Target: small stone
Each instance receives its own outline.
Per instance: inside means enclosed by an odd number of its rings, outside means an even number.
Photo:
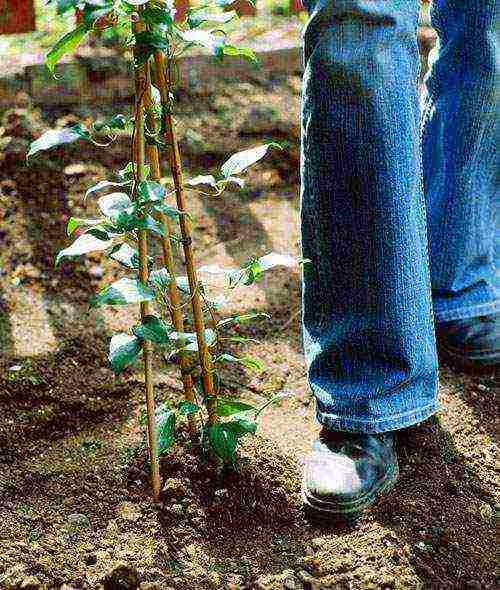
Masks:
[[[140,590],[162,590],[160,584],[159,584],[155,582],[144,582],[140,584],[139,589]]]
[[[136,569],[127,565],[120,565],[107,575],[106,576],[103,583],[104,587],[104,590],[137,590],[139,585],[138,573]]]
[[[182,498],[186,495],[187,492],[186,487],[183,482],[179,479],[175,478],[167,478],[163,486],[163,493],[169,497],[173,497]]]
[[[74,529],[79,529],[84,528],[89,526],[90,524],[89,518],[85,514],[75,513],[69,515],[67,519],[67,523],[69,528]]]
[[[122,519],[134,522],[140,519],[142,515],[141,511],[134,504],[130,502],[124,502],[118,506],[118,513]]]
[[[313,538],[311,541],[312,546],[316,549],[320,549],[325,546],[326,540],[322,537],[316,537],[318,538]]]
[[[31,576],[24,578],[18,586],[19,590],[39,590],[41,589],[41,585],[39,581],[36,577],[32,576]]]
[[[64,174],[68,176],[81,176],[85,175],[88,171],[88,167],[85,165],[81,163],[77,163],[75,164],[71,164],[65,167],[64,170]]]
[[[85,556],[85,563],[90,566],[95,565],[97,562],[97,557],[95,554],[91,553]]]
[[[216,590],[220,589],[222,584],[220,575],[216,572],[209,572],[208,576],[208,580],[211,586],[214,590]]]

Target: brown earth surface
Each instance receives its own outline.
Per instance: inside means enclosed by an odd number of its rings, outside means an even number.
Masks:
[[[161,462],[165,486],[160,504],[151,502],[144,466],[144,433],[137,419],[144,410],[141,367],[128,370],[123,378],[115,379],[106,362],[109,335],[135,322],[136,308],[106,308],[87,314],[87,298],[118,275],[115,267],[97,256],[52,266],[55,253],[66,243],[64,228],[68,216],[92,216],[94,204],[83,206],[82,191],[128,161],[127,137],[103,151],[83,144],[52,152],[26,167],[24,157],[28,137],[52,124],[106,115],[104,108],[83,106],[70,111],[33,111],[26,97],[19,97],[19,109],[4,122],[0,168],[0,347],[0,589],[15,588],[166,589],[350,589],[494,589],[494,519],[498,504],[498,475],[495,469],[497,375],[468,376],[442,366],[439,397],[443,408],[433,419],[399,434],[401,477],[395,489],[351,528],[306,521],[298,497],[302,461],[317,430],[301,349],[299,318],[300,292],[299,273],[282,270],[269,273],[259,285],[232,293],[225,311],[267,311],[272,319],[241,329],[255,340],[243,350],[263,360],[268,368],[258,376],[235,371],[224,374],[225,389],[249,400],[260,401],[279,391],[294,394],[265,413],[258,435],[245,443],[238,469],[223,479],[199,457],[196,447],[181,441]],[[271,251],[298,254],[298,163],[300,78],[277,78],[269,75],[259,83],[216,84],[198,94],[179,94],[178,117],[186,174],[209,173],[232,152],[272,139],[290,142],[287,151],[274,152],[248,171],[246,188],[217,200],[192,195],[198,263],[232,266]],[[157,367],[157,400],[175,400],[180,392],[175,370]]]

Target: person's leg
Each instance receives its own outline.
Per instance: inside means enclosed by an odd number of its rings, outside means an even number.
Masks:
[[[419,60],[417,41],[418,0],[306,0],[309,17],[303,32],[304,69],[301,104],[301,254],[312,262],[303,266],[302,318],[303,338],[309,381],[317,402],[317,419],[328,430],[373,433],[391,431],[418,423],[437,411],[437,364],[428,261],[425,207],[421,178],[420,113],[418,94]]]
[[[500,58],[498,0],[469,0],[465,3],[454,0],[433,0],[432,23],[440,37],[431,59],[431,69],[427,78],[422,140],[423,146],[424,183],[427,204],[428,228],[435,322],[472,318],[500,312],[500,276],[496,273],[500,252],[500,228],[496,227],[497,212],[500,202],[500,165],[497,146],[499,140],[498,85],[498,67]]]

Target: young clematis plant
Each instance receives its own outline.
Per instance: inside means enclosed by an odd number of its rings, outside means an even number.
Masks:
[[[62,38],[47,55],[47,65],[54,74],[57,63],[90,33],[108,27],[120,28],[133,50],[135,97],[133,112],[128,115],[118,114],[105,121],[96,122],[88,128],[81,124],[49,131],[30,145],[28,159],[46,150],[81,140],[108,146],[121,132],[132,131],[131,158],[125,166],[86,191],[83,199],[96,198],[100,215],[92,219],[69,218],[67,236],[76,238],[56,256],[56,266],[66,259],[100,251],[123,268],[124,275],[91,298],[89,307],[140,305],[140,316],[130,332],[113,335],[109,349],[109,361],[114,373],[120,373],[142,356],[144,361],[149,449],[154,497],[158,497],[160,486],[158,457],[168,450],[182,421],[186,420],[193,435],[223,463],[232,463],[240,437],[255,433],[259,415],[274,399],[259,408],[225,396],[219,373],[221,366],[234,363],[255,371],[263,369],[261,361],[246,356],[237,357],[224,351],[225,342],[244,342],[239,326],[267,316],[262,313],[251,313],[222,318],[220,313],[224,303],[224,292],[216,297],[209,287],[210,276],[220,275],[225,278],[225,291],[254,284],[268,270],[278,266],[295,267],[303,262],[291,256],[273,253],[250,259],[240,268],[221,268],[212,265],[196,268],[187,194],[195,191],[202,197],[220,197],[230,186],[233,190],[246,184],[242,174],[273,149],[283,149],[279,143],[270,142],[233,154],[216,172],[184,180],[173,112],[178,57],[195,44],[209,49],[215,60],[222,61],[225,56],[242,56],[253,63],[258,60],[251,50],[227,44],[222,25],[238,15],[224,9],[231,2],[218,0],[189,9],[183,22],[174,21],[175,9],[169,1],[160,0],[52,0],[61,16],[75,9],[79,15],[77,27]],[[158,350],[166,363],[179,366],[184,396],[173,408],[164,403],[155,409],[152,356]],[[174,255],[178,246],[183,248],[185,274],[177,275]],[[160,241],[162,264],[149,256],[148,248],[152,241]],[[169,187],[162,181],[161,164],[163,152],[173,181]],[[185,325],[193,325],[193,331],[188,331]]]

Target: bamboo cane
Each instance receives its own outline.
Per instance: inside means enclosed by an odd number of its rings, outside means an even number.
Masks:
[[[156,427],[155,402],[153,384],[152,355],[151,341],[145,340],[143,344],[143,352],[145,371],[146,401],[148,420],[148,436],[153,494],[154,499],[158,501],[161,487],[159,468],[158,445]],[[144,109],[144,98],[147,87],[147,64],[135,68],[135,82],[136,96],[134,132],[135,142],[133,146],[133,157],[136,173],[136,179],[139,183],[145,179],[145,132]],[[142,283],[147,283],[149,277],[148,262],[148,245],[147,234],[146,230],[139,230],[138,235],[139,261],[139,276]],[[150,302],[142,302],[140,306],[142,322],[150,313]],[[134,30],[140,27],[140,22],[133,22]]]
[[[161,240],[163,263],[171,278],[169,285],[169,309],[173,325],[178,332],[184,332],[184,320],[181,308],[181,299],[176,279],[174,260],[170,237],[172,230],[170,221],[165,214],[159,213],[158,218],[164,229],[164,235]],[[193,383],[189,368],[189,360],[184,356],[180,357],[180,368],[185,400],[191,403],[196,402]],[[158,146],[147,142],[146,147],[146,155],[151,168],[150,176],[154,181],[159,182],[161,177],[161,171]],[[146,121],[149,130],[156,131],[157,124],[154,115],[149,108],[146,115]],[[148,108],[152,106],[150,75],[148,64],[147,81],[148,85],[145,97],[145,103]],[[188,419],[191,432],[195,432],[197,427],[197,421],[194,414],[189,414]]]
[[[177,208],[182,214],[179,221],[182,239],[187,275],[190,289],[193,317],[197,339],[199,356],[204,393],[208,397],[207,408],[210,424],[217,422],[215,393],[214,388],[212,359],[206,343],[202,300],[200,295],[192,244],[192,230],[189,218],[186,214],[187,210],[183,184],[182,164],[170,106],[169,94],[171,85],[171,79],[170,72],[166,72],[164,55],[160,52],[156,52],[154,56],[156,81],[160,91],[162,106],[162,126],[169,148],[169,160],[176,194]]]

